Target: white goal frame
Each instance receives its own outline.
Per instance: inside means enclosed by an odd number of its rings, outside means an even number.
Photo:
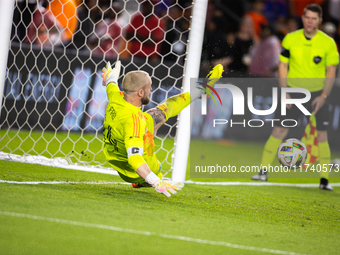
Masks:
[[[2,0],[0,3],[0,30],[3,36],[2,40],[0,40],[0,113],[1,115],[2,102],[4,87],[5,79],[7,64],[8,54],[10,46],[10,39],[14,9],[15,0],[10,0],[6,1]]]
[[[190,92],[190,78],[198,78],[199,74],[199,69],[201,60],[201,56],[207,8],[208,0],[196,0],[194,3],[193,13],[191,23],[191,27],[186,61],[185,64],[183,84],[183,92]],[[192,113],[190,105],[181,112],[178,118],[178,127],[174,146],[175,146],[173,155],[174,159],[172,166],[172,180],[178,182],[184,182],[186,173],[189,152],[191,133]]]

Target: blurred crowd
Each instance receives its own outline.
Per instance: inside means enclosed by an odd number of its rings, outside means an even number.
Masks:
[[[156,61],[160,59],[172,61],[184,61],[190,21],[192,0],[70,0],[16,0],[12,33],[12,41],[46,47],[58,47],[103,57],[111,57],[128,58],[132,56],[150,61]],[[335,39],[339,46],[339,32],[340,0],[209,0],[203,46],[201,71],[205,72],[215,65],[221,62],[229,77],[251,76],[266,77],[276,77],[282,38],[287,34],[302,27],[301,18],[304,7],[311,3],[319,3],[323,9],[323,23],[320,29]],[[134,2],[137,8],[133,11],[127,9],[129,2]]]
[[[191,1],[185,0],[131,0],[127,1],[119,0],[17,0],[14,15],[14,19],[12,31],[12,41],[40,46],[45,48],[52,47],[63,48],[67,50],[74,50],[96,56],[128,58],[132,56],[150,61],[156,61],[160,59],[175,61],[184,60],[189,29],[191,10]],[[131,6],[135,7],[134,11]]]
[[[206,72],[214,65],[219,63],[223,65],[229,77],[241,77],[245,76],[258,77],[276,77],[279,63],[279,56],[281,49],[281,43],[285,35],[298,29],[302,28],[302,24],[301,17],[304,9],[308,4],[315,3],[320,4],[323,10],[323,22],[320,29],[335,39],[338,46],[339,44],[339,34],[340,0],[249,0],[233,1],[209,0],[206,27],[202,57],[202,72]]]

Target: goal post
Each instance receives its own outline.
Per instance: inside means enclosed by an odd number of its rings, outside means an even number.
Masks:
[[[0,41],[0,117],[1,115],[1,111],[3,95],[4,87],[4,82],[6,73],[8,54],[10,46],[10,38],[12,25],[13,15],[14,6],[15,0],[8,0],[5,4],[3,0],[0,4],[0,31],[2,31],[2,38]]]
[[[119,59],[122,63],[121,76],[118,81],[120,87],[124,73],[135,69],[147,71],[152,78],[152,92],[150,104],[143,109],[144,111],[159,104],[166,98],[184,91],[189,91],[190,78],[198,77],[207,5],[208,0],[196,0],[192,3],[183,4],[183,1],[173,0],[169,6],[168,1],[131,0],[105,1],[97,1],[96,6],[87,6],[84,0],[53,0],[68,5],[65,25],[52,11],[48,11],[49,6],[40,6],[38,1],[11,1],[0,8],[2,31],[6,31],[7,42],[4,37],[0,51],[0,96],[2,101],[0,119],[0,159],[54,166],[94,172],[113,173],[102,152],[102,128],[107,100],[105,89],[102,85],[101,72],[107,61],[114,63]],[[183,183],[185,179],[188,157],[190,137],[190,108],[186,108],[178,118],[171,118],[155,133],[156,154],[162,165],[163,175]],[[144,51],[143,46],[135,48],[132,43],[143,41],[131,27],[134,17],[141,14],[141,5],[148,2],[153,2],[152,12],[159,20],[159,27],[148,31],[157,31],[156,35],[149,34],[145,40],[155,44],[155,54]],[[24,36],[11,36],[11,26],[15,33],[20,29],[28,34]],[[26,20],[13,21],[13,5],[16,15]],[[78,25],[77,30],[69,26],[75,21],[75,14]],[[144,21],[142,27],[148,23]]]
[[[187,55],[184,72],[183,87],[183,92],[190,92],[190,78],[198,78],[201,59],[202,48],[207,8],[208,0],[196,0],[193,6],[193,10]],[[178,127],[174,147],[172,176],[172,180],[176,182],[184,182],[186,174],[190,143],[191,125],[191,111],[192,107],[189,106],[181,112],[178,118]]]

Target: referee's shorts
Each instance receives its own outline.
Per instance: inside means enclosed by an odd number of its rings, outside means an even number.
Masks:
[[[275,121],[274,124],[275,126],[286,127],[282,125],[282,121],[285,120],[285,125],[292,125],[293,121],[288,121],[288,119],[295,120],[296,124],[300,118],[304,115],[300,109],[299,109],[294,103],[290,109],[286,108],[286,115],[281,115],[281,102],[280,102],[275,112],[275,119],[279,119],[281,121]],[[329,104],[325,103],[318,111],[315,116],[316,120],[316,129],[322,131],[327,130],[329,123]],[[318,91],[314,92],[311,92],[311,99],[307,102],[302,105],[312,114],[313,110],[312,103],[314,99],[322,94],[322,91]],[[288,93],[292,99],[304,98],[305,96],[300,93]],[[305,116],[308,118],[310,116]]]

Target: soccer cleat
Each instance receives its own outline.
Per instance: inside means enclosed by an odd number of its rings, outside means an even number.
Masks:
[[[329,185],[328,179],[324,178],[321,178],[320,181],[319,189],[331,191],[333,191],[333,189],[330,184]]]
[[[218,80],[222,77],[223,70],[223,66],[220,64],[218,64],[210,71],[206,77],[206,78],[201,81],[197,82],[197,91],[193,90],[190,92],[191,98],[192,102],[193,101],[201,97],[202,94],[206,94],[212,98],[216,105],[216,102],[212,94],[212,92],[214,92],[218,98],[222,106],[222,104],[221,99],[216,91],[213,87]]]
[[[151,187],[153,186],[145,182],[142,183],[132,183],[132,187],[135,188],[150,187]]]
[[[210,71],[206,77],[207,80],[204,81],[210,86],[213,87],[218,80],[222,77],[223,70],[223,66],[220,64],[218,64]]]
[[[266,181],[268,180],[267,171],[261,169],[258,174],[255,175],[251,177],[252,180],[261,181]]]
[[[140,188],[138,184],[139,183],[131,183],[133,188]]]

